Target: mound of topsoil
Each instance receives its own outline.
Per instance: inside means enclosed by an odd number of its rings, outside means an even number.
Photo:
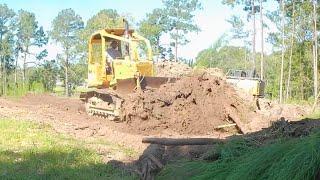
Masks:
[[[155,90],[132,94],[127,97],[123,105],[123,119],[129,125],[140,131],[149,132],[159,132],[168,131],[180,134],[203,135],[213,134],[218,126],[234,123],[236,123],[240,131],[245,133],[250,131],[250,127],[247,126],[251,117],[255,116],[255,108],[237,95],[233,87],[232,87],[222,79],[218,77],[205,74],[189,77],[184,77],[174,83],[164,84],[160,88]]]
[[[156,64],[156,70],[157,76],[162,77],[181,77],[189,74],[192,72],[192,68],[190,67],[186,64],[180,62],[166,61],[161,61],[157,63]]]

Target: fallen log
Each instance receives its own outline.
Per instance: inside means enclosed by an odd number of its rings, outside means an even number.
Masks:
[[[193,145],[207,145],[220,143],[224,143],[225,141],[224,139],[206,138],[179,138],[181,139],[173,138],[161,138],[147,137],[142,139],[142,143],[156,144],[168,146],[174,146]]]
[[[231,123],[233,124],[228,124],[217,126],[216,125],[215,129],[220,129],[230,127],[237,126],[237,124],[235,123]]]

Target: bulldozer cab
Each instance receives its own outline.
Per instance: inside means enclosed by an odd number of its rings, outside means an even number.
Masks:
[[[151,46],[149,41],[132,30],[133,29],[120,28],[118,29],[102,29],[92,34],[89,41],[88,66],[88,86],[91,87],[102,88],[115,86],[119,80],[134,78],[137,76],[154,76]]]

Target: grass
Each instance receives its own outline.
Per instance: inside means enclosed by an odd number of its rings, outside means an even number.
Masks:
[[[313,119],[320,119],[320,110],[316,110],[310,114],[307,115],[306,118]]]
[[[318,132],[308,137],[293,139],[284,139],[272,144],[260,147],[237,140],[221,146],[217,156],[218,160],[213,161],[183,161],[166,166],[164,170],[158,175],[157,179],[224,179],[228,180],[239,179],[245,179],[249,180],[262,179],[296,180],[305,179],[316,179],[320,168],[320,133]]]
[[[48,93],[48,91],[46,91],[41,83],[33,83],[31,87],[28,86],[30,85],[26,85],[24,88],[21,83],[20,83],[18,87],[15,87],[12,83],[10,87],[10,88],[7,89],[6,94],[5,96],[14,99],[18,99],[24,96],[29,93],[37,94]],[[92,89],[88,88],[87,88],[79,86],[80,87],[77,87],[73,90],[72,95],[74,97],[79,97],[79,93],[87,91]],[[60,86],[56,86],[53,90],[52,92],[57,95],[60,96],[65,96],[65,91],[64,87]]]
[[[25,121],[20,121],[8,119],[0,119],[0,179],[85,179],[136,179],[135,176],[121,170],[113,168],[110,164],[104,164],[101,156],[94,151],[93,146],[109,146],[103,141],[96,142],[94,141],[87,143],[80,140],[76,140],[67,136],[58,134],[52,130],[49,126]],[[119,147],[115,147],[113,151],[120,151]],[[128,154],[133,153],[128,150]]]
[[[64,87],[60,86],[56,86],[53,90],[55,94],[63,96],[61,95],[64,95],[65,92]]]
[[[314,99],[312,98],[310,98],[306,100],[296,99],[290,99],[285,102],[287,104],[299,105],[303,105],[312,106],[314,102]]]
[[[80,86],[77,86],[73,91],[73,96],[77,96],[78,98],[78,96],[81,92],[85,92],[90,90],[93,88],[88,88]],[[65,95],[65,91],[64,87],[60,86],[56,86],[53,91],[56,95],[63,96]]]
[[[37,94],[45,93],[46,91],[42,84],[40,83],[36,83],[36,82],[31,85],[27,84],[26,83],[24,87],[22,83],[23,82],[19,82],[16,86],[14,83],[10,83],[8,86],[7,90],[6,88],[6,92],[5,96],[10,97],[8,98],[18,99],[24,96],[28,93],[32,93]]]

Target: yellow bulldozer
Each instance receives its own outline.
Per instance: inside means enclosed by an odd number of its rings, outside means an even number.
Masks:
[[[111,120],[119,119],[121,112],[121,106],[123,102],[123,98],[122,97],[129,93],[150,88],[158,88],[162,84],[176,81],[172,78],[160,77],[155,77],[155,73],[153,61],[153,56],[151,46],[149,40],[136,33],[133,29],[129,29],[128,22],[124,20],[124,28],[106,29],[99,30],[92,34],[89,40],[88,65],[88,88],[93,89],[86,92],[82,92],[80,95],[80,99],[85,102],[86,111],[90,115],[97,115],[105,117]]]

